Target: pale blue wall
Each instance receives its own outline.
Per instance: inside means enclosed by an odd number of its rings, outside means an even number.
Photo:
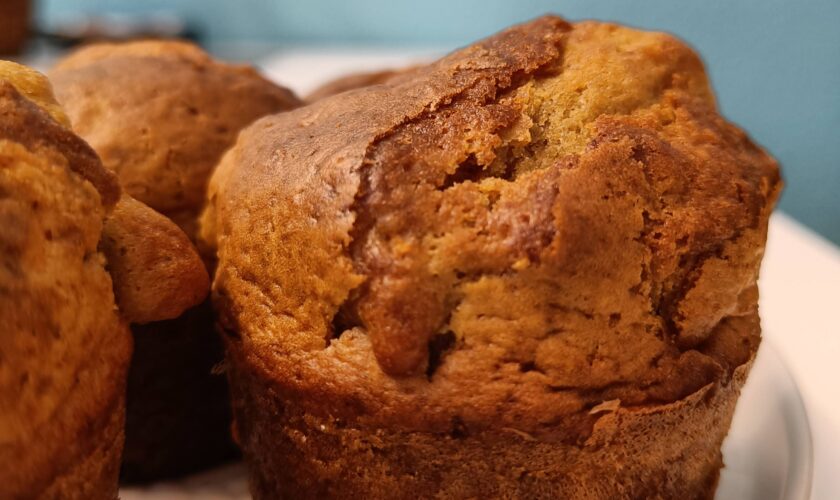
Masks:
[[[725,114],[745,128],[782,162],[788,185],[782,200],[782,209],[840,244],[840,46],[840,0],[715,0],[699,1],[665,0],[569,0],[565,1],[433,0],[410,2],[379,0],[343,1],[293,0],[150,0],[131,2],[124,0],[43,0],[40,7],[40,16],[46,23],[72,13],[86,12],[177,11],[213,40],[252,39],[315,43],[346,41],[370,43],[456,45],[484,36],[506,25],[551,11],[573,19],[594,18],[619,21],[641,27],[674,32],[691,43],[704,56]]]

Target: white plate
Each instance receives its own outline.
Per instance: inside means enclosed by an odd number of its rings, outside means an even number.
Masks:
[[[800,394],[794,381],[779,354],[765,337],[759,350],[755,363],[740,397],[729,434],[723,445],[725,467],[722,471],[716,500],[807,500],[810,494],[813,454],[809,424]]]
[[[796,385],[778,354],[765,338],[738,404],[731,429],[723,447],[725,466],[721,474],[716,500],[808,500],[812,474],[812,448],[808,420]],[[120,495],[123,500],[179,500],[184,499],[225,500],[249,498],[245,466],[241,464],[234,464],[193,476],[177,482],[158,484],[143,488],[122,488]]]

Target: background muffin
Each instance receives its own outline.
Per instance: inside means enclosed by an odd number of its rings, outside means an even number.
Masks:
[[[410,67],[369,72],[363,72],[348,74],[327,82],[317,88],[305,97],[305,101],[311,103],[326,97],[367,86],[385,83],[397,76],[406,75],[419,66],[410,66]]]
[[[208,177],[224,151],[232,145],[240,129],[262,116],[292,108],[299,104],[291,92],[264,79],[251,66],[237,66],[217,62],[199,48],[189,43],[174,41],[144,41],[122,44],[99,44],[86,47],[61,60],[50,73],[58,100],[62,103],[77,133],[94,147],[106,167],[116,172],[125,191],[178,223],[190,237],[194,237],[195,221],[203,205]]]
[[[193,239],[195,235],[196,219],[203,205],[208,177],[224,151],[233,144],[240,129],[263,115],[279,112],[297,105],[299,101],[287,90],[268,82],[250,67],[229,65],[215,61],[200,49],[188,43],[169,41],[151,41],[88,46],[60,61],[51,74],[59,101],[63,103],[76,131],[100,154],[105,166],[116,173],[125,191],[175,221]],[[124,477],[130,480],[143,480],[186,473],[219,462],[235,453],[229,433],[230,414],[224,377],[210,374],[213,367],[222,360],[221,347],[213,331],[210,304],[205,304],[170,322],[135,326],[135,355],[129,378],[129,388]]]
[[[570,24],[548,16],[507,31],[455,53],[399,81],[321,100],[295,112],[263,119],[242,133],[236,147],[225,156],[211,183],[201,236],[219,247],[213,295],[226,340],[237,427],[252,473],[252,490],[257,497],[298,496],[387,498],[416,496],[566,498],[668,497],[697,498],[712,496],[721,464],[720,449],[738,395],[760,340],[755,282],[765,241],[767,220],[781,186],[777,165],[742,132],[719,117],[701,62],[691,50],[670,36],[597,23]]]
[[[0,432],[0,498],[115,498],[124,426],[126,377],[132,347],[127,322],[142,318],[158,320],[174,317],[203,299],[209,279],[196,252],[178,248],[189,240],[174,224],[142,204],[121,195],[115,175],[103,167],[93,150],[67,127],[67,118],[54,100],[47,78],[21,65],[0,61],[0,281]],[[160,252],[155,259],[148,259],[130,243],[139,239]],[[116,252],[98,250],[104,239],[109,239]],[[151,296],[178,297],[164,304],[147,298]],[[126,235],[127,228],[143,227],[142,233]],[[125,272],[142,265],[143,273]]]

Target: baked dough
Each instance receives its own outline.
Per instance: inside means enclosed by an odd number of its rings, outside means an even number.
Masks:
[[[595,22],[571,24],[550,15],[510,29],[454,53],[402,79],[330,97],[293,112],[262,119],[243,132],[212,178],[201,235],[216,245],[219,259],[212,294],[225,339],[237,427],[256,498],[707,498],[713,495],[721,463],[720,445],[727,432],[736,400],[760,341],[756,283],[769,216],[781,186],[777,163],[718,113],[700,58],[674,37]]]

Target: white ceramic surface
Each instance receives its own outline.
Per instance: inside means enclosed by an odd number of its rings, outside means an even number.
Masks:
[[[738,403],[730,432],[723,446],[725,467],[722,471],[716,500],[805,500],[809,498],[812,475],[812,445],[809,424],[799,391],[787,368],[773,345],[765,337]]]

